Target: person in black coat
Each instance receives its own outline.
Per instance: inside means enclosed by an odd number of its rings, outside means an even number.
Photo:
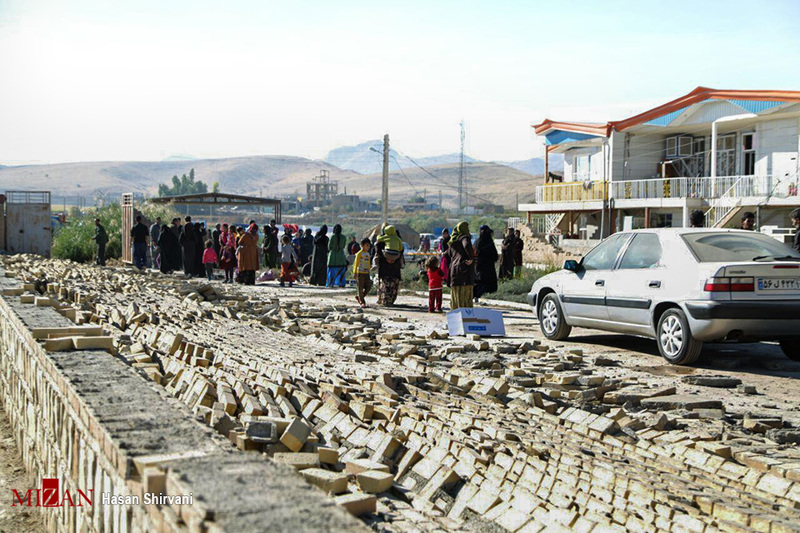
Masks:
[[[197,234],[197,245],[195,249],[195,260],[194,264],[195,272],[198,277],[205,277],[205,269],[202,260],[202,256],[204,251],[207,232],[203,224],[199,223],[195,223],[195,230]]]
[[[478,240],[476,244],[476,272],[473,298],[478,299],[484,294],[496,292],[498,287],[498,281],[495,266],[499,256],[493,240],[493,230],[486,225],[481,226]]]
[[[199,246],[197,233],[191,221],[191,217],[187,216],[184,224],[181,228],[179,242],[183,250],[183,261],[184,273],[188,276],[192,276],[196,274],[196,267],[195,262],[196,248]]]
[[[512,279],[514,271],[514,261],[517,244],[517,240],[513,228],[508,228],[508,232],[502,243],[501,250],[500,279]]]
[[[792,221],[792,225],[795,229],[795,234],[793,240],[793,248],[796,252],[800,253],[800,208],[799,208],[792,211],[791,215]]]
[[[221,256],[221,246],[219,241],[221,233],[222,233],[221,228],[221,224],[215,224],[215,228],[212,232],[212,239],[213,247],[218,258]]]
[[[314,248],[312,258],[312,263],[310,284],[320,286],[325,286],[327,281],[327,267],[328,245],[329,239],[327,235],[328,226],[323,224],[314,238]]]
[[[166,225],[162,225],[159,237],[157,243],[160,250],[160,271],[167,274],[172,272],[181,268],[181,247],[179,242],[173,231]]]

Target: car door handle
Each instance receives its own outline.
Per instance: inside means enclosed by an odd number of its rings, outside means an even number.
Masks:
[[[604,286],[605,281],[603,280],[596,280],[595,283],[596,286]]]
[[[654,281],[650,281],[648,285],[651,288],[660,288],[661,286],[661,281],[659,280],[652,280]]]

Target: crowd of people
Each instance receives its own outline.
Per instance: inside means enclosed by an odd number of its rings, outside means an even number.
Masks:
[[[278,280],[281,286],[290,286],[300,280],[316,286],[347,287],[348,267],[357,289],[356,301],[363,307],[373,287],[372,272],[377,274],[377,304],[391,307],[396,301],[406,261],[402,236],[394,225],[383,225],[379,233],[358,242],[354,235],[347,239],[340,224],[336,224],[328,236],[328,226],[323,224],[315,234],[309,229],[302,230],[288,223],[279,228],[274,220],[260,228],[253,219],[247,226],[218,224],[209,232],[204,223],[193,222],[190,216],[173,219],[169,225],[163,224],[160,217],[148,228],[139,214],[131,231],[134,265],[141,270],[148,265],[148,241],[152,266],[167,274],[183,270],[185,276],[214,279],[216,269],[224,272],[224,283],[240,283],[253,286],[257,281]],[[445,286],[450,287],[451,309],[470,307],[482,296],[498,291],[498,279],[511,279],[520,275],[524,245],[519,230],[509,229],[498,252],[491,228],[482,225],[474,245],[468,222],[464,221],[454,227],[452,233],[445,228],[436,250],[428,250],[424,273],[429,289],[429,312],[442,312],[442,293]],[[108,236],[98,218],[94,238],[98,248],[97,263],[103,265]],[[256,277],[263,263],[262,275]]]

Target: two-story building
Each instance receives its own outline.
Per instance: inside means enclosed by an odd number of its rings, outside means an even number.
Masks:
[[[537,188],[535,203],[519,205],[519,210],[530,215],[546,215],[546,231],[596,239],[623,229],[643,227],[689,226],[689,213],[698,209],[704,211],[707,227],[719,227],[737,225],[742,212],[756,212],[758,228],[789,226],[788,213],[800,204],[798,193],[798,153],[800,149],[800,91],[720,90],[699,87],[686,95],[629,118],[603,124],[545,121],[534,126],[536,134],[544,137],[546,169],[549,153],[564,154],[564,171],[562,180],[546,179],[545,184]]]

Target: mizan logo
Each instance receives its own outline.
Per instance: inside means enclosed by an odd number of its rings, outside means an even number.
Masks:
[[[89,506],[92,506],[93,489],[87,490],[88,494],[78,488],[76,495],[72,495],[68,489],[61,493],[59,480],[54,478],[44,478],[42,481],[42,488],[38,489],[28,489],[24,496],[21,496],[16,489],[12,489],[12,506],[61,507],[65,506],[76,507],[83,507],[84,503]]]

